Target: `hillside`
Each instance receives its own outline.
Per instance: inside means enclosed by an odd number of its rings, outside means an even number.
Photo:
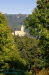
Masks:
[[[19,29],[21,25],[24,25],[24,19],[28,16],[25,14],[5,14],[5,16],[6,16],[8,21],[8,25],[13,29],[15,28]]]

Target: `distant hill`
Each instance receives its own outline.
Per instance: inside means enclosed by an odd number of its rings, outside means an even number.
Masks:
[[[24,25],[24,19],[28,16],[25,14],[5,14],[5,17],[6,15],[8,22],[8,24],[12,29],[17,28],[15,29],[20,29],[20,26],[23,25]]]

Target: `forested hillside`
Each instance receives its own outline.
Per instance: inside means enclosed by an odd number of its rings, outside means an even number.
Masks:
[[[19,29],[21,25],[24,25],[24,19],[28,16],[25,14],[5,14],[5,16],[6,16],[8,21],[8,25],[13,29],[15,28]]]

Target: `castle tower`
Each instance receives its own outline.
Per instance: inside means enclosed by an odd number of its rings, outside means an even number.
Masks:
[[[24,26],[22,24],[21,29],[21,31],[25,32],[24,31]]]
[[[27,33],[23,30],[25,29],[23,25],[22,24],[21,29],[20,31],[14,31],[16,32],[11,34],[14,35],[25,36],[26,34]]]

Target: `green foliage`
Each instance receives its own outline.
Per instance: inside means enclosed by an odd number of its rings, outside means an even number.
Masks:
[[[7,24],[7,20],[5,16],[3,15],[5,14],[0,13],[0,24],[8,25]]]
[[[25,75],[33,75],[28,72],[25,72]]]
[[[34,35],[34,36],[41,36],[41,32],[43,32],[43,28],[45,28],[49,30],[49,9],[47,8],[47,4],[49,3],[47,0],[43,0],[43,1],[42,0],[39,0],[37,1],[38,4],[37,4],[37,8],[35,8],[31,15],[28,16],[25,21],[26,26],[30,29],[30,32],[32,35]],[[40,6],[41,6],[41,8],[39,9]],[[42,6],[44,7],[43,9]],[[42,5],[39,5],[42,4]],[[44,5],[46,5],[44,6]],[[47,2],[46,1],[47,1]],[[46,6],[46,7],[45,7]]]
[[[26,36],[24,37],[15,36],[15,37],[12,36],[10,28],[6,25],[8,25],[7,22],[6,17],[2,14],[0,12],[0,70],[7,69],[5,68],[10,69],[12,68],[17,69],[22,69],[24,70],[29,69],[29,71],[31,70],[36,71],[36,69],[47,68],[49,67],[49,8],[48,10],[49,6],[49,1],[47,0],[37,0],[37,6],[32,13],[33,14],[31,14],[26,18],[25,23],[27,28],[29,28],[31,36],[32,35],[36,37],[34,38],[30,38]],[[32,73],[26,72],[26,75],[30,75]]]
[[[41,58],[39,61],[40,56],[37,60],[38,55],[39,57],[40,55],[40,51],[38,47],[38,43],[39,41],[35,39],[37,38],[32,38],[34,37],[30,38],[26,36],[22,37],[16,36],[14,37],[15,39],[15,43],[19,50],[21,57],[26,60],[26,61],[28,65],[28,69],[33,69],[35,67],[39,67],[39,63],[37,62],[41,62]],[[37,63],[37,64],[36,65],[36,63]]]
[[[11,31],[9,27],[8,28],[6,19],[3,14],[0,14],[1,18],[0,16],[0,22],[1,20],[0,25],[0,70],[9,69],[13,68],[18,69],[25,69],[26,65],[26,61],[20,57],[20,54],[17,47],[15,45],[14,39],[11,33]]]
[[[27,17],[25,21],[26,27],[28,27],[30,31],[31,34],[39,39],[39,44],[38,45],[40,49],[40,57],[42,64],[41,64],[43,69],[43,67],[49,67],[49,57],[48,59],[49,55],[49,0],[37,0],[37,6],[32,13],[32,14]],[[37,63],[36,62],[36,64],[37,64]]]

